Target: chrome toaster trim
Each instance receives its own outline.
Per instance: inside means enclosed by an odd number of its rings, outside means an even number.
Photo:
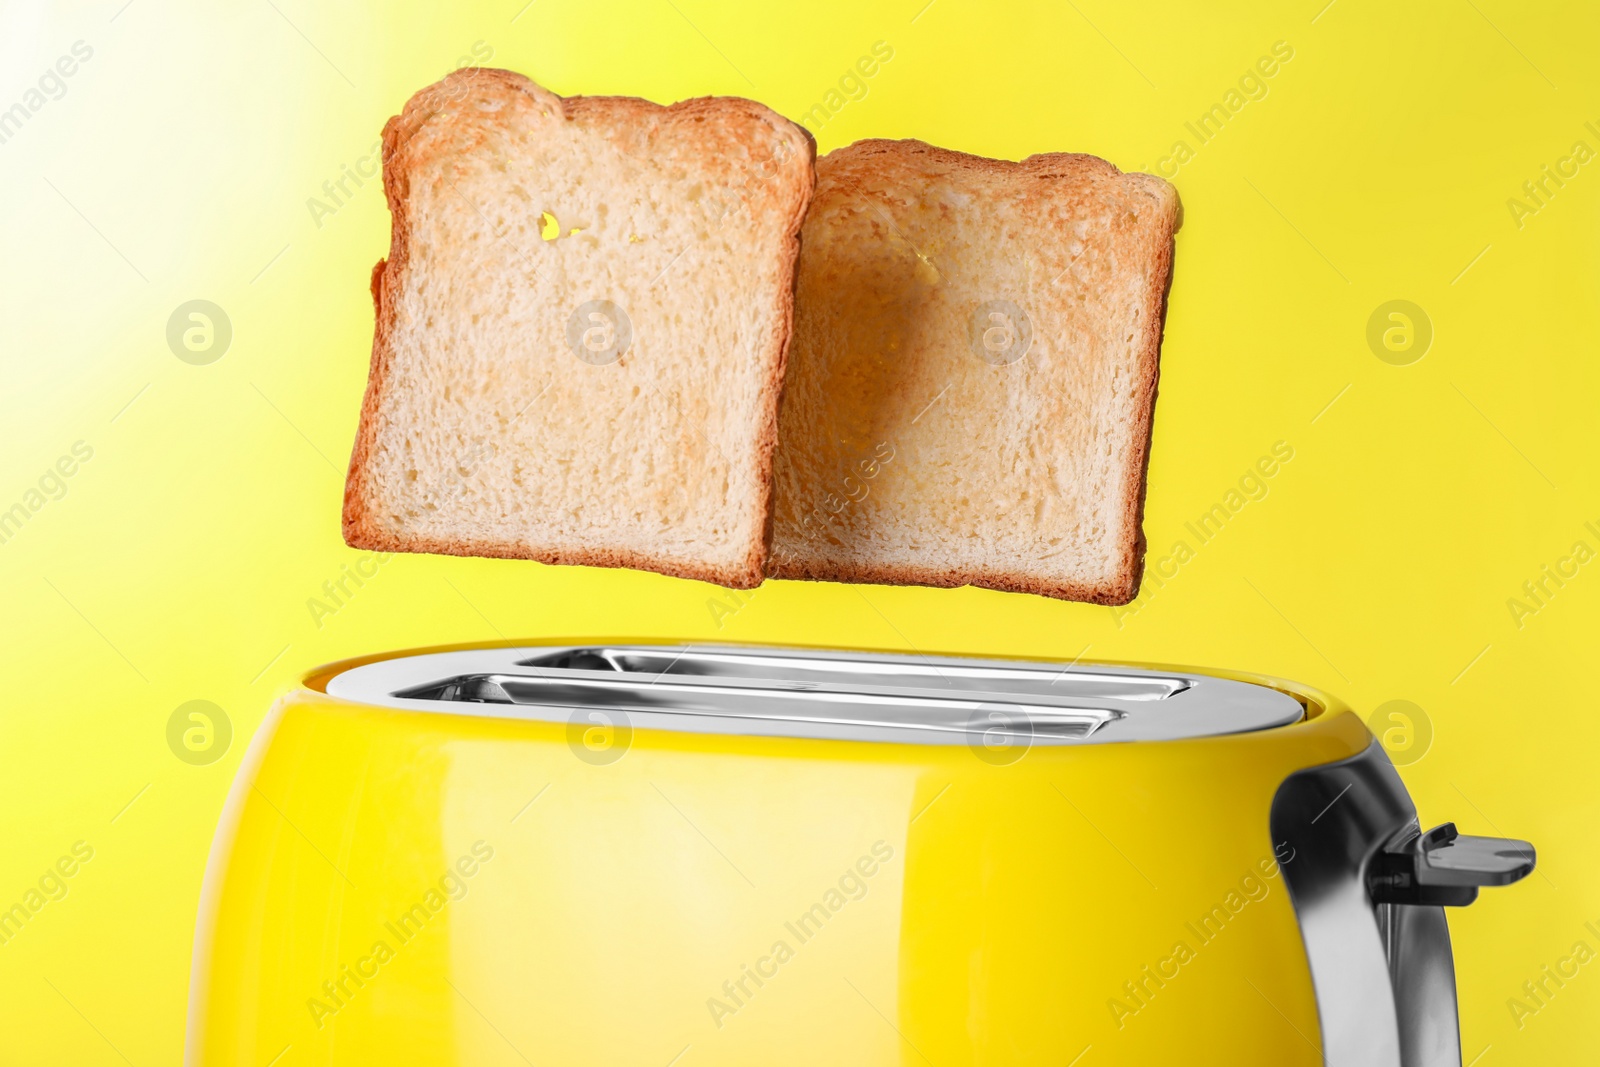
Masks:
[[[1293,773],[1278,788],[1269,817],[1273,842],[1293,850],[1282,868],[1299,923],[1316,993],[1325,1064],[1329,1067],[1460,1067],[1462,1061],[1453,956],[1444,906],[1464,906],[1477,898],[1478,887],[1508,885],[1526,876],[1536,865],[1535,849],[1527,841],[1460,836],[1451,823],[1420,834],[1416,813],[1398,773],[1375,739],[1359,756]]]
[[[624,715],[631,726],[690,732],[922,744],[966,744],[995,733],[1037,745],[1173,740],[1260,730],[1300,721],[1306,711],[1294,697],[1264,686],[1189,672],[1106,666],[806,650],[734,645],[602,645],[483,649],[403,656],[345,670],[327,682],[331,696],[372,705],[422,711],[570,721],[575,714]]]
[[[1359,755],[1339,762],[1296,772],[1283,781],[1274,799],[1269,822],[1274,843],[1294,850],[1282,869],[1297,914],[1316,993],[1324,1061],[1327,1067],[1460,1067],[1458,1024],[1448,932],[1432,953],[1444,952],[1444,971],[1451,977],[1447,996],[1425,995],[1429,1025],[1447,1038],[1437,1055],[1403,1059],[1399,1005],[1376,912],[1364,883],[1364,870],[1381,848],[1416,823],[1416,813],[1390,761],[1375,742]]]

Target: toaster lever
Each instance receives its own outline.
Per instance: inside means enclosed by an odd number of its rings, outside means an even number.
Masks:
[[[1446,823],[1375,855],[1368,874],[1369,893],[1375,903],[1463,906],[1475,901],[1480,886],[1510,885],[1532,872],[1537,861],[1533,845],[1521,840],[1459,835],[1453,823]]]

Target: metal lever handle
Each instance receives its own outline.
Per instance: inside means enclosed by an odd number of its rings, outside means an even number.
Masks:
[[[1537,862],[1533,845],[1521,840],[1459,835],[1453,823],[1445,823],[1375,856],[1369,870],[1368,889],[1374,903],[1464,906],[1475,901],[1480,886],[1510,885],[1531,873]]]

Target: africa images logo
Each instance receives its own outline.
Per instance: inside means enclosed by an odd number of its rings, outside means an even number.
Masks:
[[[348,964],[340,964],[333,978],[324,981],[318,995],[307,998],[306,1006],[317,1029],[322,1029],[329,1019],[347,1007],[367,985],[378,978],[383,967],[395,959],[399,951],[422,934],[451,903],[462,901],[469,893],[470,882],[495,855],[493,846],[481,839],[471,845],[469,854],[463,854],[423,891],[421,897],[392,919],[383,923],[383,928],[389,936],[376,939],[368,952]]]
[[[783,927],[789,937],[775,940],[767,953],[756,958],[754,965],[741,963],[736,977],[725,980],[718,994],[707,998],[706,1005],[712,1021],[720,1031],[728,1018],[736,1015],[750,1003],[767,984],[779,976],[781,968],[796,957],[797,950],[821,934],[827,924],[854,901],[860,901],[869,894],[872,879],[895,858],[895,849],[882,839],[870,845],[870,854],[863,854],[807,908],[793,920],[784,922]]]
[[[1021,360],[1029,351],[1033,337],[1031,319],[1019,306],[1008,300],[999,299],[988,301],[978,306],[969,320],[969,343],[972,350],[979,358],[994,366],[1005,366]]]
[[[616,363],[627,352],[632,340],[631,320],[623,308],[609,300],[589,300],[576,307],[569,317],[566,329],[566,337],[569,348],[583,362],[598,366]]]

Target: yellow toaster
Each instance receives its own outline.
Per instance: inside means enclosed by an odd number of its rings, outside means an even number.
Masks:
[[[1444,910],[1534,869],[1528,843],[1459,836],[1449,823],[1424,833],[1392,764],[1356,716],[1329,695],[1269,677],[1161,666],[1066,664],[777,647],[573,642],[411,651],[320,668],[266,718],[239,771],[208,862],[192,972],[186,1060],[192,1065],[639,1065],[645,1067],[872,1065],[1328,1064],[1335,1067],[1460,1064],[1453,965]]]

